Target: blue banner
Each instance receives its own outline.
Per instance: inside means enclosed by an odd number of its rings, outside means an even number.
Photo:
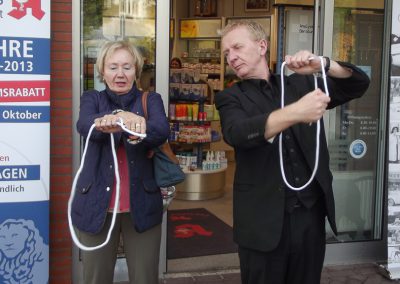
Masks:
[[[16,166],[0,166],[0,181],[17,181],[36,180],[40,180],[40,165],[18,165]]]
[[[49,215],[49,201],[42,201],[40,202],[6,203],[2,203],[0,207],[0,236],[2,245],[0,245],[0,255],[6,256],[2,260],[0,267],[0,283],[48,283],[49,275],[48,276],[49,266],[49,218],[42,218]]]
[[[7,106],[0,106],[0,123],[41,123],[50,122],[50,106],[11,106],[5,105]]]
[[[6,37],[0,37],[0,74],[32,74],[50,75],[50,39],[42,38],[28,38]]]
[[[50,144],[50,77],[51,47],[50,43],[51,13],[50,0],[0,0],[0,189],[0,284],[49,283],[49,248]]]

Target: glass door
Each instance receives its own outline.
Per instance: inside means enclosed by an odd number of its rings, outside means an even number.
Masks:
[[[82,45],[83,77],[83,90],[94,89],[102,90],[104,86],[97,78],[94,66],[99,49],[104,42],[110,40],[127,40],[133,42],[139,49],[145,60],[140,86],[140,88],[154,90],[155,84],[155,54],[156,5],[155,0],[105,0],[103,1],[82,1],[82,8],[83,10],[81,38]]]
[[[126,40],[131,42],[136,45],[144,58],[144,64],[139,87],[145,90],[154,90],[155,86],[155,63],[156,53],[155,40],[156,21],[155,17],[156,11],[156,4],[155,0],[105,0],[101,1],[81,1],[82,16],[81,21],[81,50],[82,72],[81,91],[93,89],[102,90],[106,87],[97,77],[95,64],[98,53],[103,43],[107,41],[118,40]],[[115,269],[114,281],[127,281],[127,269],[122,240],[120,242],[118,257]]]
[[[314,50],[337,61],[343,61],[352,63],[365,71],[371,80],[370,87],[362,98],[350,102],[332,110],[324,117],[330,155],[330,166],[334,177],[333,184],[336,206],[336,220],[339,234],[335,236],[327,225],[327,243],[332,244],[365,241],[377,241],[381,239],[382,227],[383,186],[381,178],[383,173],[384,149],[382,126],[386,117],[382,110],[381,77],[384,22],[384,0],[364,1],[346,0],[320,0],[321,9],[315,9],[322,12],[316,17],[318,30],[315,41],[317,45]],[[343,252],[337,251],[338,246],[328,246],[327,260],[333,259],[342,254],[346,255],[346,248]]]

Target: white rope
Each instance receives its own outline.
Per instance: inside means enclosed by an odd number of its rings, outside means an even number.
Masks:
[[[297,187],[293,186],[287,181],[284,168],[283,158],[282,141],[282,132],[280,133],[279,138],[279,152],[280,164],[281,174],[284,181],[287,187],[293,190],[298,191],[302,190],[307,187],[311,183],[315,176],[318,168],[319,159],[320,139],[319,141],[320,131],[320,120],[318,120],[317,123],[316,141],[315,158],[315,163],[313,171],[310,178],[303,186]],[[329,93],[327,85],[326,73],[324,67],[324,61],[322,56],[319,57],[321,64],[322,75],[325,89],[325,94],[329,97]],[[284,108],[284,68],[287,62],[283,62],[281,69],[281,86],[282,90],[281,101],[281,108]],[[318,89],[317,77],[314,73],[314,81],[315,89]],[[309,60],[315,60],[312,56]]]
[[[83,168],[86,154],[89,143],[90,138],[94,128],[96,127],[94,123],[89,130],[81,160],[81,163],[73,181],[70,197],[68,203],[68,219],[69,227],[72,239],[76,246],[83,250],[88,251],[92,251],[104,247],[109,241],[114,227],[117,214],[117,209],[119,208],[120,190],[120,179],[118,163],[117,157],[115,149],[115,144],[114,137],[112,133],[110,133],[111,145],[111,149],[113,158],[114,166],[116,181],[116,193],[113,213],[110,228],[107,234],[106,240],[102,243],[96,246],[90,247],[84,245],[79,241],[72,223],[71,213],[72,203],[75,196],[75,190],[78,178],[80,175]],[[141,138],[145,138],[146,134],[137,133],[129,130],[124,126],[122,118],[116,123],[125,131],[132,135],[137,136]]]

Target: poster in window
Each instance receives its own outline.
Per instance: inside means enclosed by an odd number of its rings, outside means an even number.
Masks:
[[[394,76],[400,76],[400,1],[393,1],[392,23],[391,44],[391,75]]]
[[[221,27],[221,18],[212,18],[210,19],[181,19],[179,28],[180,34],[180,38],[183,39],[195,38],[198,39],[206,39],[219,38],[218,31]]]

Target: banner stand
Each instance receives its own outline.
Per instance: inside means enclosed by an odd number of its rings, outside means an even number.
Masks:
[[[12,0],[0,1],[0,159],[0,283],[31,283],[44,284],[49,282],[49,204],[50,142],[50,9],[50,0]]]

